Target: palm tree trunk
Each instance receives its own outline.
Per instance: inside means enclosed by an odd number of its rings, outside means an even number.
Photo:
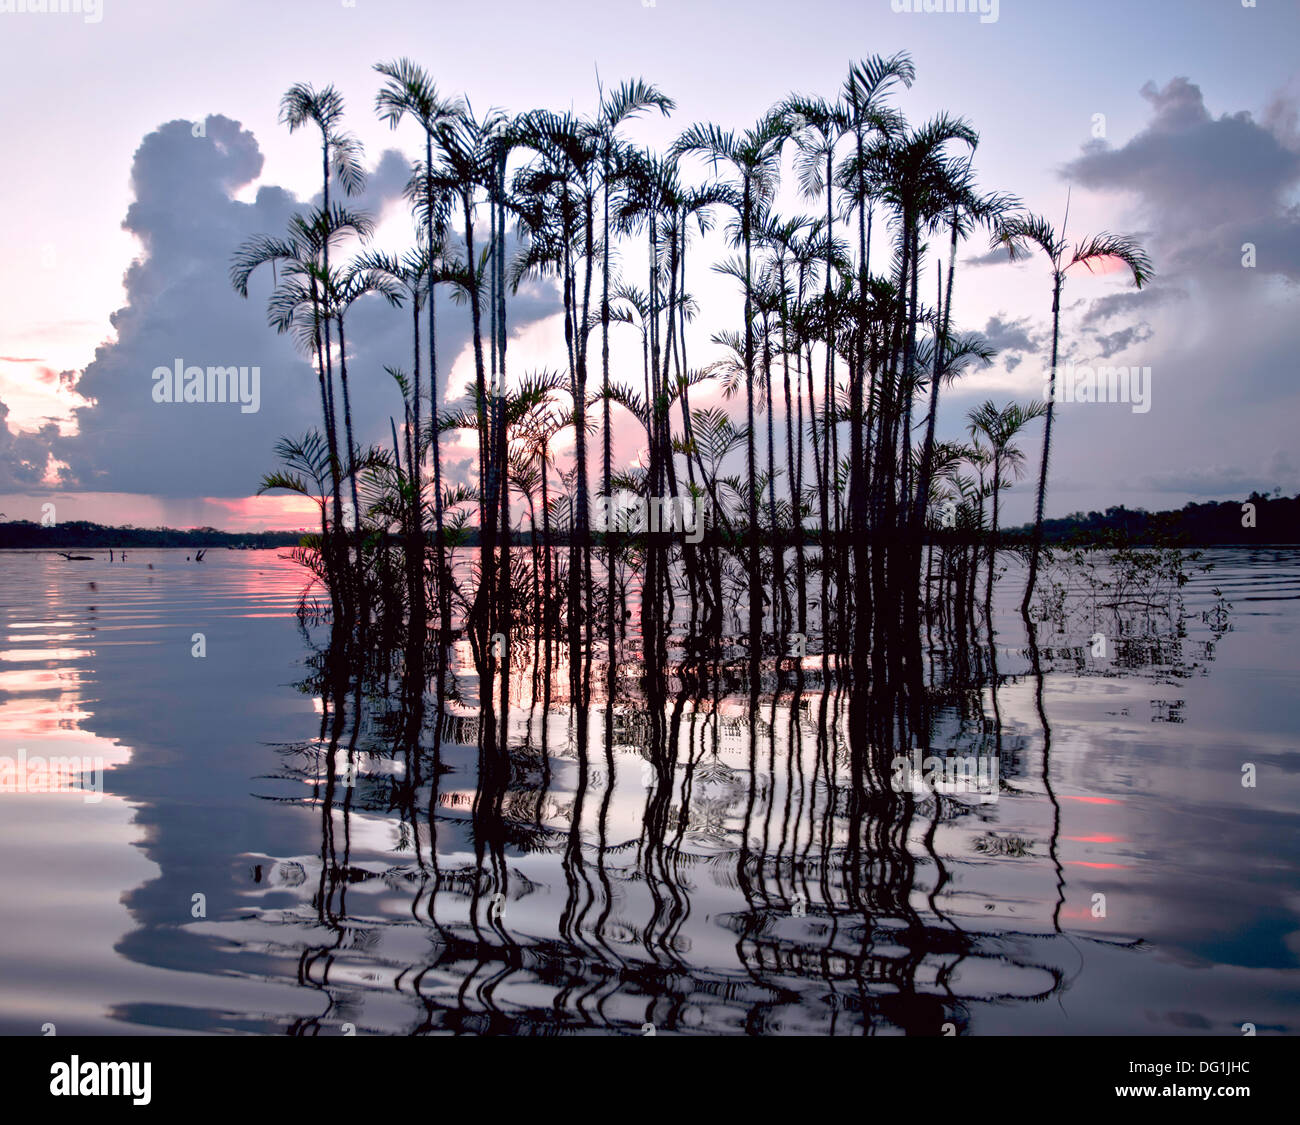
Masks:
[[[610,163],[607,143],[602,164],[602,229],[602,300],[601,311],[602,339],[601,343],[603,439],[602,454],[602,499],[608,505],[612,488],[612,429],[611,425],[609,332],[610,322]],[[609,694],[612,699],[616,673],[614,597],[615,587],[613,554],[614,548],[613,532],[607,523],[604,530],[606,575],[607,645]]]
[[[1036,500],[1035,517],[1029,572],[1021,606],[1022,615],[1027,617],[1037,577],[1040,551],[1042,546],[1045,497],[1047,482],[1054,411],[1059,338],[1060,296],[1063,275],[1058,271],[1054,276],[1053,299],[1053,330],[1049,386],[1045,419],[1044,438]]]
[[[754,425],[754,363],[752,271],[752,240],[751,185],[746,175],[743,200],[743,228],[745,283],[744,318],[745,328],[745,363],[747,430],[746,443],[748,478],[748,511],[749,535],[748,568],[750,691],[757,691],[758,670],[761,658],[762,592],[759,562],[758,519]]]
[[[441,477],[437,353],[434,215],[434,189],[432,171],[432,132],[426,128],[426,239],[429,258],[428,297],[428,323],[431,448],[433,463],[435,538],[435,561],[440,621],[439,669],[441,673],[443,646],[449,641],[451,624],[450,577],[446,563],[444,536],[443,494]]]
[[[494,410],[497,416],[497,460],[500,466],[500,514],[501,528],[499,590],[498,596],[501,632],[509,635],[512,619],[510,498],[506,398],[506,356],[507,346],[505,280],[505,188],[504,184],[505,160],[503,155],[496,164],[494,190],[496,196],[495,219],[491,252],[493,260],[493,320],[495,328],[494,348],[497,370]],[[507,711],[508,678],[503,674],[501,686],[503,694],[501,705],[503,718]],[[509,650],[507,646],[505,654],[507,671]]]
[[[422,644],[426,625],[426,612],[423,577],[424,545],[418,470],[420,443],[417,408],[408,406],[408,476],[411,490],[405,551],[410,601],[411,632]],[[412,300],[413,336],[413,397],[417,404],[420,379],[420,359],[419,302],[414,294]]]
[[[793,536],[796,559],[796,606],[798,630],[802,635],[806,630],[806,610],[805,571],[800,514],[801,508],[801,482],[796,470],[794,439],[796,424],[790,381],[790,356],[788,334],[788,310],[785,295],[785,279],[783,271],[780,281],[782,294],[782,370],[785,413],[786,458],[789,490],[791,495],[791,531]],[[788,619],[788,598],[785,604],[785,611]]]
[[[774,405],[772,394],[771,349],[770,344],[770,324],[765,313],[764,324],[763,360],[765,387],[768,473],[768,502],[773,572],[773,588],[772,607],[774,632],[781,632],[781,626],[777,616],[779,610],[788,630],[788,595],[785,586],[783,548],[778,526],[775,498]]]
[[[487,410],[487,392],[482,337],[482,312],[474,250],[472,184],[462,184],[462,205],[465,227],[467,267],[470,273],[469,291],[475,364],[476,413],[479,441],[480,588],[492,591],[495,538],[493,534],[496,515],[490,496],[492,486],[491,449]],[[477,625],[480,652],[486,652],[492,623],[490,606],[485,620],[481,615]]]
[[[943,310],[940,330],[937,341],[931,381],[929,411],[923,449],[921,471],[917,489],[913,520],[918,529],[923,528],[931,478],[941,371],[946,350],[949,330],[953,284],[958,238],[958,226],[954,213],[946,294],[943,298]]]
[[[1001,465],[999,457],[995,457],[991,522],[988,553],[986,585],[986,612],[992,629],[992,598],[995,575],[997,541],[999,518],[999,498],[1002,484],[1000,474]]]

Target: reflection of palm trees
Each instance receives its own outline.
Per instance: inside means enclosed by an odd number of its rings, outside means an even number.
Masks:
[[[1064,870],[1059,858],[1058,851],[1061,822],[1061,808],[1051,784],[1051,731],[1046,712],[1044,700],[1044,678],[1042,670],[1037,639],[1037,627],[1026,610],[1022,606],[1022,617],[1027,634],[1028,648],[1034,680],[1034,698],[1035,706],[1042,729],[1042,779],[1045,793],[1053,810],[1053,822],[1049,845],[1049,853],[1057,878],[1057,899],[1052,918],[1054,929],[1060,933],[1060,915],[1065,899],[1065,885]]]
[[[403,675],[385,692],[378,660],[360,666],[337,650],[322,652],[308,689],[326,697],[315,759],[322,836],[312,914],[320,935],[296,946],[301,984],[325,997],[324,1011],[297,1024],[303,1034],[365,1019],[368,993],[390,986],[414,1008],[413,1030],[506,1033],[585,1028],[634,1032],[649,1020],[661,1031],[885,1030],[937,1034],[944,1022],[966,1027],[982,1005],[1019,1003],[1066,987],[1065,952],[1043,937],[992,927],[979,914],[978,871],[1034,852],[1034,842],[977,834],[955,883],[947,825],[984,825],[987,814],[954,794],[894,792],[890,764],[897,753],[980,752],[989,731],[1004,773],[1028,764],[1005,753],[996,651],[990,655],[991,718],[980,707],[981,687],[950,685],[933,669],[929,683],[878,678],[869,694],[842,685],[736,698],[718,666],[694,663],[645,674],[633,701],[552,711],[546,676],[540,705],[501,713],[492,697],[482,709],[455,721],[441,700],[425,705],[420,684]],[[1047,851],[1057,878],[1051,930],[1063,934],[1064,868],[1059,854],[1060,804],[1053,785],[1043,672],[1030,622],[1030,686],[1044,735],[1043,784],[1054,813]],[[377,854],[352,827],[361,816],[392,821],[398,855]],[[987,958],[997,958],[1008,983],[990,991],[964,983]],[[726,972],[708,935],[721,924],[730,933],[735,969]],[[410,926],[428,927],[429,944],[422,953],[410,941]],[[945,714],[956,706],[970,717],[954,729]],[[382,878],[385,904],[362,891]],[[517,692],[534,681],[526,668],[511,682]],[[587,744],[591,722],[601,731],[601,750]],[[914,709],[906,697],[919,693],[935,703]],[[637,785],[645,761],[649,785]]]

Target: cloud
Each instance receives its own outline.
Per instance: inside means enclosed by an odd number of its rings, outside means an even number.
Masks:
[[[1095,327],[1101,322],[1111,318],[1125,316],[1135,311],[1145,311],[1170,301],[1187,300],[1188,292],[1175,286],[1155,284],[1139,290],[1127,290],[1108,294],[1089,303],[1079,323],[1084,328]]]
[[[1002,355],[1012,352],[1032,352],[1042,347],[1042,342],[1033,340],[1029,333],[1029,318],[1012,321],[1006,320],[1000,315],[991,316],[982,332],[991,346]]]
[[[1289,448],[1300,396],[1294,376],[1297,337],[1293,284],[1300,275],[1300,217],[1292,201],[1300,184],[1300,148],[1295,101],[1279,94],[1258,116],[1244,111],[1212,116],[1197,84],[1177,77],[1160,88],[1148,82],[1139,92],[1151,111],[1146,126],[1118,147],[1091,143],[1062,172],[1074,185],[1110,195],[1106,228],[1134,232],[1157,266],[1155,282],[1136,291],[1122,274],[1094,279],[1077,270],[1070,272],[1062,314],[1061,361],[1088,364],[1107,361],[1151,367],[1152,410],[1140,415],[1107,404],[1061,412],[1055,432],[1048,510],[1060,511],[1072,492],[1086,493],[1092,506],[1105,506],[1119,492],[1172,508],[1194,498],[1243,496],[1253,489],[1300,488],[1300,472],[1288,456],[1273,451]],[[1035,342],[1045,338],[1050,323],[1035,311],[1034,326],[990,321],[988,334],[1002,338],[1006,356],[1028,355],[1013,327]],[[1257,268],[1242,268],[1242,243],[1257,247]]]
[[[1108,334],[1098,334],[1097,339],[1098,358],[1111,358],[1123,352],[1135,344],[1140,344],[1150,339],[1154,334],[1151,324],[1143,323],[1129,326]]]
[[[994,247],[981,254],[968,256],[963,259],[963,263],[972,266],[981,266],[1003,264],[1009,261],[1008,253],[1006,249],[999,247]]]
[[[1189,494],[1194,497],[1243,497],[1253,491],[1267,492],[1279,487],[1287,495],[1300,491],[1300,467],[1289,451],[1274,449],[1267,461],[1253,468],[1239,466],[1211,465],[1179,470],[1170,470],[1149,474],[1139,479],[1136,487],[1145,491]]]
[[[1300,210],[1289,199],[1300,180],[1300,146],[1297,142],[1295,104],[1280,95],[1272,100],[1259,122],[1247,110],[1215,117],[1207,110],[1200,87],[1181,76],[1158,88],[1149,81],[1140,91],[1154,111],[1148,126],[1118,149],[1102,143],[1089,145],[1083,155],[1066,166],[1063,173],[1075,183],[1098,190],[1135,191],[1155,233],[1157,265],[1162,271],[1184,270],[1241,276],[1243,244],[1256,246],[1259,271],[1300,280]]]
[[[272,285],[270,268],[256,274],[247,301],[229,285],[231,255],[250,235],[281,233],[292,213],[306,205],[285,189],[264,183],[247,204],[236,197],[260,176],[264,160],[253,134],[225,116],[210,115],[199,137],[190,121],[171,121],[146,136],[135,153],[131,176],[134,195],[123,226],[140,240],[141,254],[125,274],[126,304],[110,316],[117,338],[99,347],[81,376],[63,373],[88,404],[76,410],[75,432],[61,436],[50,426],[22,441],[11,434],[0,448],[0,473],[28,485],[44,472],[50,454],[60,463],[60,486],[70,490],[150,494],[166,498],[249,497],[272,464],[276,439],[319,425],[319,390],[314,370],[287,336],[277,336],[266,320],[266,301]],[[349,376],[357,441],[390,444],[388,417],[401,414],[400,394],[384,365],[409,369],[411,358],[410,316],[372,295],[354,304],[348,323]],[[260,367],[260,410],[245,414],[236,403],[155,403],[153,372],[179,360],[185,365]],[[389,150],[374,165],[364,194],[348,204],[378,215],[393,207],[406,208],[401,194],[411,167],[400,153]],[[439,302],[439,358],[443,375],[469,343],[469,314],[443,294]],[[512,329],[553,313],[558,302],[547,286],[525,286],[510,307]]]
[[[50,423],[34,434],[11,431],[8,424],[9,407],[0,401],[0,492],[27,490],[40,485],[49,465],[50,444],[57,432],[57,426]]]

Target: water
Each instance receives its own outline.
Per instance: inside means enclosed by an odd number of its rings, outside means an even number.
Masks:
[[[322,637],[295,619],[302,572],[273,552],[212,551],[200,566],[180,551],[130,551],[127,563],[70,562],[38,552],[0,554],[0,832],[0,1033],[23,1034],[206,1032],[294,1033],[668,1033],[1079,1034],[1293,1032],[1300,1026],[1300,747],[1299,552],[1282,550],[1208,552],[1216,569],[1189,582],[1159,642],[1111,639],[1106,658],[1091,655],[1092,617],[1074,615],[1060,638],[1044,625],[1037,676],[1015,613],[997,614],[997,689],[959,682],[934,694],[933,747],[993,761],[993,785],[855,803],[844,692],[823,692],[814,659],[802,694],[762,695],[757,712],[724,684],[647,702],[631,674],[611,716],[595,701],[582,734],[558,668],[536,682],[526,667],[512,679],[508,770],[483,786],[476,685],[463,652],[455,698],[439,724],[429,712],[414,753],[392,703],[371,697],[332,748],[309,656]],[[31,760],[75,757],[91,769],[43,776]],[[646,761],[652,745],[676,767],[661,776]],[[1013,574],[998,588],[1009,612],[1020,590]]]

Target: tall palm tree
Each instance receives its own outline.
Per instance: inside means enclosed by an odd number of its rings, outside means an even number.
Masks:
[[[918,287],[922,253],[921,231],[937,216],[947,213],[955,198],[961,165],[946,153],[946,146],[957,141],[973,149],[979,138],[966,122],[941,113],[919,127],[881,136],[866,149],[863,157],[878,177],[881,197],[895,209],[898,218],[897,283],[898,311],[884,371],[878,467],[884,474],[880,482],[887,512],[892,513],[895,501],[904,497],[909,486],[912,391],[916,385],[914,368],[919,312]],[[904,445],[900,488],[888,480],[897,469],[895,442],[900,435]]]
[[[822,218],[825,228],[822,308],[830,306],[837,265],[844,265],[834,238],[834,162],[836,147],[845,130],[846,120],[842,105],[822,99],[794,97],[782,106],[788,138],[793,139],[797,147],[794,166],[801,192],[806,198],[825,198],[825,212]],[[825,317],[824,324],[823,429],[821,452],[817,453],[816,421],[812,416],[814,450],[819,481],[825,482],[832,457],[832,437],[838,430],[830,420],[834,415],[834,347],[829,332],[830,317]],[[825,632],[829,602],[828,536],[833,524],[830,505],[834,502],[838,518],[838,501],[827,487],[818,488],[821,563],[821,598],[823,637]],[[810,361],[808,373],[809,391],[811,396],[813,375]]]
[[[565,338],[575,427],[575,504],[569,571],[569,654],[572,683],[582,691],[580,627],[585,625],[589,641],[591,621],[583,608],[591,604],[590,507],[587,456],[587,356],[591,327],[590,304],[596,258],[595,226],[602,158],[597,135],[590,124],[572,115],[535,110],[521,116],[518,123],[519,145],[534,152],[534,161],[515,178],[521,222],[533,237],[533,245],[521,258],[522,269],[558,273],[563,296]]]
[[[458,202],[464,227],[466,283],[465,289],[471,313],[471,334],[475,371],[475,408],[478,420],[479,450],[479,490],[480,577],[490,591],[495,585],[495,555],[497,519],[494,444],[488,422],[488,386],[483,341],[483,279],[488,263],[476,253],[475,224],[480,190],[486,190],[495,171],[489,147],[490,133],[503,118],[492,112],[481,122],[467,103],[461,112],[439,123],[436,132],[439,154],[446,171],[447,181]],[[487,640],[492,631],[492,597],[485,601],[489,613],[476,619],[480,652],[490,652]]]
[[[419,393],[421,366],[420,314],[427,301],[431,300],[437,268],[427,246],[422,244],[406,251],[401,257],[378,251],[367,251],[352,261],[351,268],[364,277],[369,288],[382,294],[395,306],[409,301],[412,321],[412,377],[405,389],[407,472],[410,500],[405,520],[407,558],[413,626],[417,632],[423,629],[425,621],[424,562],[425,557],[424,508],[419,470],[425,444],[420,426]],[[443,572],[441,562],[438,571],[439,597],[449,599],[450,591],[442,592]],[[429,444],[436,446],[438,437],[435,411]],[[435,496],[435,508],[441,506],[442,496]]]
[[[416,167],[408,190],[421,225],[426,252],[431,256],[442,246],[449,221],[450,193],[446,178],[440,174],[434,163],[434,144],[440,130],[465,110],[462,101],[443,99],[429,74],[406,57],[394,61],[375,64],[374,69],[387,79],[374,101],[377,114],[395,130],[405,116],[414,119],[424,133],[424,161]],[[431,427],[434,495],[435,553],[441,634],[445,639],[450,633],[450,583],[445,579],[446,565],[440,445],[436,423]],[[430,284],[427,299],[430,414],[436,421],[439,405],[436,314],[436,285]],[[413,425],[418,435],[420,428],[418,373],[415,388]],[[415,493],[420,494],[419,458],[413,466]]]
[[[952,333],[952,304],[958,245],[961,238],[968,237],[975,224],[981,224],[994,228],[1009,209],[1019,202],[1013,197],[1003,193],[981,194],[975,191],[969,172],[976,148],[972,147],[961,173],[951,182],[952,194],[951,207],[946,216],[950,237],[947,275],[945,279],[940,264],[937,345],[933,352],[934,366],[930,383],[930,393],[922,455],[919,466],[913,521],[918,530],[923,524],[930,479],[934,469],[935,432],[942,379],[941,365],[946,364],[951,350],[948,346]]]
[[[686,131],[672,146],[672,155],[701,154],[716,171],[720,164],[728,166],[732,181],[732,197],[727,201],[737,217],[729,229],[732,244],[743,248],[744,272],[744,361],[747,421],[746,450],[748,476],[748,586],[751,683],[755,685],[760,660],[763,599],[760,574],[756,475],[754,373],[754,288],[753,247],[760,229],[760,217],[771,207],[779,184],[781,148],[785,135],[785,120],[779,111],[767,114],[753,127],[741,133],[723,130],[712,124],[696,125]]]
[[[806,578],[802,518],[802,426],[798,424],[791,391],[791,358],[795,360],[795,391],[801,408],[797,365],[800,355],[797,342],[792,338],[791,305],[801,293],[806,280],[800,261],[800,252],[816,223],[802,215],[782,221],[770,221],[763,235],[771,256],[765,268],[764,278],[776,294],[785,414],[786,471],[791,505],[791,521],[796,559],[796,595],[798,632],[806,633],[807,600],[805,586]],[[796,434],[799,442],[798,458],[795,451]]]
[[[601,325],[602,413],[603,431],[602,454],[602,495],[608,500],[612,486],[612,439],[610,397],[610,357],[609,346],[611,275],[611,202],[622,172],[621,146],[617,133],[623,123],[648,110],[658,109],[665,118],[675,107],[675,103],[652,85],[638,79],[618,85],[608,92],[600,90],[600,106],[592,127],[599,156],[602,217],[601,251],[602,263]],[[614,676],[614,591],[613,538],[606,533],[607,634],[610,676]]]
[[[1022,614],[1027,616],[1036,582],[1043,536],[1043,522],[1054,413],[1060,330],[1060,299],[1067,271],[1080,264],[1090,271],[1107,259],[1118,261],[1131,271],[1135,287],[1139,289],[1155,275],[1152,261],[1134,238],[1104,232],[1071,245],[1066,242],[1063,228],[1059,236],[1048,220],[1038,215],[1028,213],[1009,217],[998,225],[993,236],[993,247],[1006,249],[1011,260],[1024,259],[1036,247],[1048,258],[1051,268],[1052,290],[1052,338],[1043,444],[1035,507],[1035,517],[1028,576],[1021,606]]]
[[[916,73],[909,55],[901,52],[889,57],[874,55],[853,64],[836,100],[793,97],[783,107],[790,133],[798,148],[795,165],[803,195],[813,198],[825,197],[826,255],[822,303],[830,311],[835,273],[831,255],[837,253],[835,191],[837,186],[848,195],[848,215],[858,211],[857,281],[861,316],[870,275],[871,223],[875,184],[865,155],[871,138],[891,135],[899,130],[901,119],[883,103],[896,86],[910,87]],[[835,349],[830,333],[831,317],[825,318],[824,412],[830,423],[824,426],[819,474],[825,483],[820,491],[821,521],[824,535],[833,529],[838,538],[842,525],[838,488],[832,494],[826,486],[839,469],[839,410],[836,404]],[[865,357],[860,354],[850,358],[850,504],[858,507],[852,518],[859,540],[867,533],[865,464],[868,458],[864,440]],[[854,148],[837,171],[835,164],[836,150],[844,137],[850,139]],[[822,565],[822,617],[828,613],[829,567]],[[866,324],[859,322],[853,339],[865,347]],[[859,605],[868,605],[866,588],[859,588]],[[824,565],[828,539],[822,539]]]
[[[340,128],[344,110],[343,98],[332,84],[318,91],[309,83],[296,83],[281,97],[280,120],[292,133],[305,126],[316,126],[321,136],[322,215],[331,214],[330,195],[331,174],[337,180],[347,197],[358,195],[364,189],[365,175],[362,165],[363,149],[360,141]],[[327,386],[331,397],[333,393],[332,379],[331,320],[327,316],[324,322],[323,339]],[[351,436],[351,416],[345,375],[343,389],[345,430],[349,446],[347,460],[350,465],[356,459]],[[330,238],[325,237],[320,246],[322,272],[327,279],[330,275]],[[356,487],[355,470],[348,473],[351,486],[354,512],[356,508]]]
[[[346,235],[367,239],[374,229],[370,217],[336,204],[328,212],[320,208],[291,216],[287,236],[253,236],[236,250],[230,272],[232,286],[240,296],[247,298],[251,276],[260,266],[269,264],[279,275],[268,306],[269,323],[280,333],[293,333],[299,346],[315,359],[326,444],[329,455],[334,528],[343,534],[342,485],[343,469],[337,446],[337,431],[327,339],[331,320],[328,276],[323,263],[330,243]],[[342,585],[332,540],[327,536],[322,546],[330,572],[335,579],[331,587],[336,612],[343,608],[339,599]]]
[[[392,304],[399,303],[400,297],[384,274],[360,268],[351,262],[341,268],[334,268],[324,273],[324,286],[327,304],[327,312],[337,329],[339,342],[339,365],[345,424],[345,435],[349,450],[347,473],[350,484],[353,515],[358,530],[361,512],[357,488],[357,462],[359,453],[353,434],[347,360],[345,314],[356,301],[368,293],[378,293]]]

